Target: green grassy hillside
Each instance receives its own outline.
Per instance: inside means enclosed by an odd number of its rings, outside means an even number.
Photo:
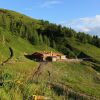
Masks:
[[[27,40],[15,35],[12,35],[12,33],[8,31],[1,28],[0,29],[0,60],[3,60],[9,57],[10,54],[9,47],[13,47],[12,48],[14,52],[14,58],[21,56],[24,56],[26,54],[24,53],[29,54],[33,53],[37,51],[55,51],[55,50],[51,48],[44,44],[41,46],[40,44],[40,46],[29,44],[31,43]],[[4,37],[4,41],[3,39]]]
[[[71,39],[70,41],[69,39],[69,45],[75,49],[79,50],[79,51],[83,52],[87,55],[91,57],[93,59],[99,62],[100,62],[100,49],[92,45],[87,43],[85,44],[83,44],[77,41]]]
[[[88,43],[83,43],[81,42],[76,38],[77,33],[72,30],[67,29],[70,31],[64,33],[63,27],[61,30],[57,29],[60,26],[56,26],[49,23],[34,19],[31,18],[21,14],[15,12],[2,9],[0,11],[0,100],[32,100],[32,95],[40,95],[48,97],[53,99],[54,100],[99,100],[100,98],[100,48],[97,46],[91,43],[87,42]],[[32,60],[27,59],[24,55],[27,54],[31,54],[38,51],[48,51],[61,52],[65,54],[69,57],[73,58],[77,56],[82,52],[87,56],[84,57],[88,57],[92,59],[93,60],[88,61],[88,59],[84,61],[80,62],[36,62]],[[10,53],[9,46],[13,51],[13,57],[6,62],[7,63],[2,64],[2,62],[6,61],[10,56],[11,51]],[[71,35],[72,34],[71,38],[69,35]],[[74,34],[76,37],[73,37]],[[63,30],[63,32],[60,31]]]
[[[71,99],[76,100],[75,98],[77,98],[81,97],[80,100],[88,100],[91,98],[94,100],[99,100],[100,98],[100,78],[100,74],[90,67],[92,66],[92,65],[88,63],[87,64],[83,63],[77,63],[59,62],[49,63],[43,66],[42,65],[41,74],[36,74],[34,77],[34,73],[37,71],[39,64],[35,62],[25,59],[23,60],[21,59],[17,62],[13,60],[12,59],[13,63],[6,63],[2,68],[2,72],[3,82],[4,82],[2,87],[0,87],[0,99],[3,100],[14,100],[12,99],[19,100],[32,100],[30,99],[32,95],[40,95],[48,97],[53,98],[53,100],[63,100],[66,92],[63,92],[63,86],[61,90],[59,90],[59,87],[52,87],[51,89],[47,83],[49,82],[59,84],[63,84],[68,88],[69,98],[73,98]],[[50,76],[49,77],[48,70],[50,74]],[[74,90],[75,94],[73,92]],[[83,97],[81,96],[84,95]]]

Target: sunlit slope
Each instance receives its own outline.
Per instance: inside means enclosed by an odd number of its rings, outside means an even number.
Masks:
[[[93,60],[96,60],[99,64],[100,62],[100,48],[97,48],[97,47],[87,43],[83,43],[85,44],[79,42],[72,39],[70,40],[69,38],[68,44],[74,49],[80,51],[78,52],[82,52],[88,56]],[[87,60],[88,60],[88,59],[87,58]]]

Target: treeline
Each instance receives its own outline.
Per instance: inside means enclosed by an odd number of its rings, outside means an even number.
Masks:
[[[91,36],[90,35],[83,32],[78,32],[77,34],[77,38],[79,41],[80,42],[84,43],[88,43],[98,47],[99,49],[100,47],[100,39],[97,35]]]
[[[70,55],[74,56],[73,52],[71,52],[71,50],[68,46],[68,39],[72,39],[76,41],[78,41],[85,44],[86,43],[88,43],[98,47],[99,49],[100,47],[100,38],[97,37],[99,36],[91,36],[87,34],[86,34],[83,32],[77,32],[72,29],[67,27],[63,27],[63,26],[50,23],[48,21],[40,20],[34,20],[25,16],[20,14],[16,14],[9,11],[4,10],[0,10],[0,27],[2,27],[7,30],[11,31],[12,33],[28,40],[33,44],[36,45],[48,44],[47,45],[56,49],[70,56]]]
[[[76,31],[72,29],[67,27],[63,27],[60,25],[53,24],[48,22],[49,21],[43,21],[42,19],[43,27],[45,27],[45,29],[40,31],[40,33],[44,34],[53,39],[58,43],[62,41],[58,41],[61,40],[61,37],[63,41],[65,39],[66,41],[66,38],[72,38],[82,43],[88,43],[96,46],[100,48],[100,38],[97,36],[96,35],[92,36],[83,32],[76,32]]]

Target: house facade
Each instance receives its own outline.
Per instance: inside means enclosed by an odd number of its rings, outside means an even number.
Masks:
[[[33,58],[37,61],[50,61],[54,62],[55,61],[66,60],[66,56],[62,54],[58,53],[50,52],[34,52],[36,53],[32,54]]]

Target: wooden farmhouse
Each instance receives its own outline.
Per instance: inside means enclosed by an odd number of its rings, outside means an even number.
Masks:
[[[50,52],[36,52],[32,54],[32,58],[33,56],[34,60],[39,61],[55,61],[66,60],[66,56],[62,54],[58,53]]]

